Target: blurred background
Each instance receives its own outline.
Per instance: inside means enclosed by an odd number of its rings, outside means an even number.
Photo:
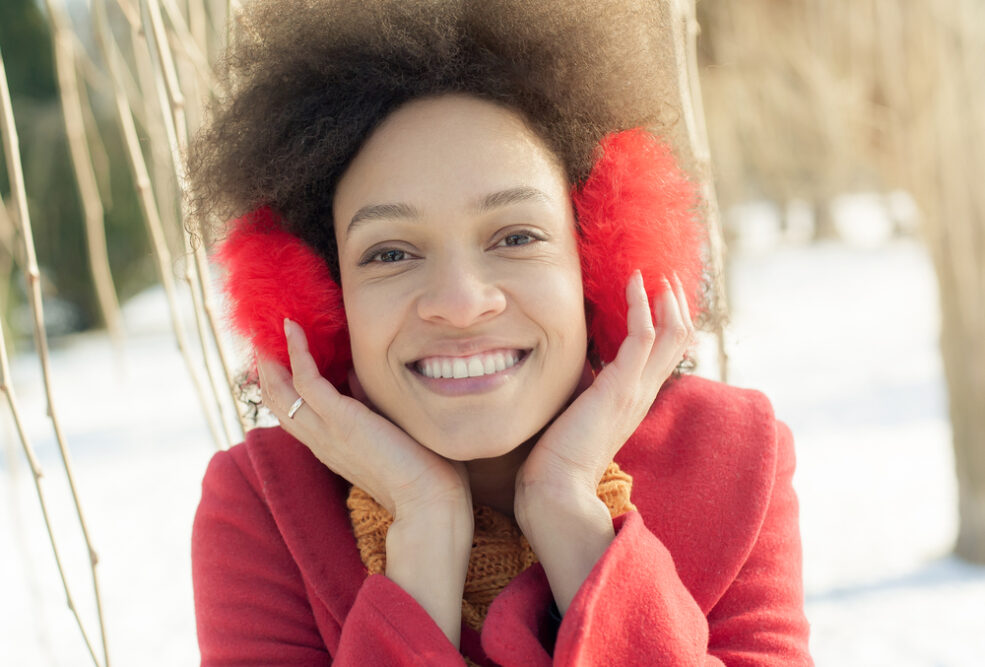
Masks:
[[[697,374],[764,391],[797,441],[806,594],[813,655],[819,665],[980,665],[985,654],[985,190],[977,182],[985,170],[985,3],[980,0],[788,0],[661,0],[672,122],[667,126],[683,160],[704,188],[713,241],[709,254],[718,292],[697,349]],[[0,104],[0,295],[3,405],[0,415],[0,640],[5,661],[19,665],[173,665],[197,663],[189,552],[191,524],[205,467],[213,451],[238,442],[247,421],[231,390],[245,353],[224,331],[206,243],[185,231],[179,156],[216,91],[209,67],[231,35],[226,18],[239,4],[225,0],[0,0],[0,53],[12,107]]]

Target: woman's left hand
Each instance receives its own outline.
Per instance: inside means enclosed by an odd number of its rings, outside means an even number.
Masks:
[[[552,424],[537,442],[518,473],[518,486],[542,485],[567,487],[582,486],[593,495],[603,473],[617,452],[636,429],[648,411],[662,385],[680,361],[695,332],[683,289],[677,277],[673,276],[674,288],[664,279],[665,292],[655,301],[653,312],[659,327],[654,326],[641,276],[637,270],[626,289],[628,335],[620,347],[615,359],[598,373],[594,380]]]
[[[559,608],[564,611],[590,570],[613,537],[611,517],[595,491],[606,468],[646,415],[663,383],[678,365],[695,332],[681,282],[673,275],[673,286],[665,279],[665,290],[655,302],[652,313],[659,325],[655,327],[641,276],[637,270],[626,287],[628,334],[613,361],[600,371],[591,384],[555,420],[536,443],[517,474],[514,510],[517,521],[545,568]]]

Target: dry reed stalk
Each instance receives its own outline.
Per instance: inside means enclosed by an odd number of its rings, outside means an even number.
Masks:
[[[19,150],[19,144],[2,56],[0,54],[0,135],[3,139],[8,175],[24,254],[26,279],[33,318],[34,339],[41,366],[47,404],[47,413],[51,422],[88,554],[105,667],[109,665],[104,617],[96,568],[98,557],[93,547],[75,483],[69,452],[54,405],[46,331],[44,327],[43,310],[40,287],[40,272],[37,264]],[[100,665],[72,598],[56,550],[56,560],[67,595],[67,602],[76,619],[94,663]],[[9,387],[4,342],[0,341],[4,366],[3,385],[12,410],[16,410],[16,403]],[[55,543],[43,497],[38,486],[39,497],[53,548]],[[35,457],[28,455],[37,483],[40,470]],[[14,416],[22,442],[29,449],[18,416]]]
[[[226,38],[225,42],[227,46],[232,46],[235,38],[235,17],[239,14],[241,7],[239,0],[226,0]]]
[[[701,71],[714,162],[721,167],[715,174],[724,209],[753,197],[765,197],[781,203],[793,198],[806,198],[823,212],[826,201],[837,192],[848,189],[856,176],[850,160],[844,159],[858,148],[850,131],[854,125],[842,123],[844,110],[858,105],[859,87],[850,84],[832,60],[839,51],[839,27],[832,28],[829,22],[845,12],[814,0],[780,3],[763,0],[749,0],[739,5],[722,0],[705,0],[698,5],[705,28],[703,35],[710,60]]]
[[[93,4],[93,12],[96,38],[110,72],[114,87],[114,100],[127,154],[144,219],[151,240],[159,275],[167,296],[172,326],[177,343],[196,391],[217,449],[224,449],[225,441],[209,407],[209,400],[195,363],[190,355],[190,350],[178,308],[174,283],[171,271],[171,255],[166,242],[159,212],[129,104],[125,98],[121,80],[122,59],[110,30],[106,14],[105,0],[96,0]]]
[[[933,245],[943,308],[941,343],[948,380],[950,408],[959,496],[959,528],[955,553],[970,560],[985,564],[985,437],[981,406],[985,404],[985,269],[985,195],[976,183],[981,152],[985,150],[985,96],[980,89],[985,76],[985,10],[960,0],[951,0],[924,10],[936,28],[932,56],[926,59],[936,88],[931,104],[933,109],[933,133],[939,149],[932,167],[938,174],[927,202],[932,213]]]
[[[157,98],[155,68],[146,44],[146,38],[142,27],[130,30],[129,39],[130,56],[136,71],[135,75],[140,87],[139,97],[127,99],[130,107],[140,109],[148,121],[148,125],[143,128],[147,136],[145,147],[149,171],[152,177],[152,190],[159,205],[159,213],[167,247],[174,253],[181,254],[183,246],[177,208],[179,194],[170,162],[169,142],[166,130],[166,122]],[[128,68],[127,64],[121,58],[120,65],[125,72]]]
[[[9,283],[15,260],[18,255],[16,239],[16,227],[1,196],[0,198],[0,247],[2,247],[2,254],[0,254],[0,314],[5,314],[7,310],[7,301],[9,290]],[[5,320],[0,325],[5,326]]]
[[[110,90],[110,83],[107,77],[91,59],[84,45],[79,38],[77,34],[71,32],[70,37],[72,50],[77,64],[79,74],[84,81],[95,89],[105,91]]]
[[[56,540],[47,507],[47,503],[41,483],[41,479],[44,475],[31,443],[23,426],[15,390],[12,385],[3,327],[0,327],[0,389],[6,397],[20,442],[32,472],[32,477],[39,504],[56,565],[66,596],[67,605],[72,613],[81,632],[84,641],[94,664],[99,667],[99,661],[95,654],[93,645],[84,627],[69,586],[62,562],[60,549]]]
[[[207,1],[188,0],[186,8],[187,22],[192,41],[196,43],[206,62],[209,62],[208,54],[209,32],[209,28],[206,7]],[[207,70],[211,73],[211,67]]]
[[[180,192],[185,192],[182,156],[187,149],[188,127],[185,111],[185,98],[182,91],[176,64],[169,48],[163,21],[157,0],[143,0],[144,16],[151,25],[145,25],[145,34],[153,37],[153,44],[148,39],[148,46],[158,65],[155,71],[159,98],[171,149],[172,164]],[[212,294],[207,259],[202,244],[193,242],[189,234],[189,223],[183,197],[181,207],[183,221],[182,228],[187,258],[185,278],[192,292],[196,318],[203,355],[209,377],[215,383],[217,375],[211,366],[208,344],[210,340],[217,351],[227,390],[243,436],[248,427],[246,418],[237,399],[235,379],[225,351]],[[226,427],[224,403],[221,399],[222,391],[213,384],[218,410]],[[227,429],[232,444],[235,439]]]
[[[90,267],[102,316],[112,340],[118,348],[122,344],[123,334],[122,318],[115,291],[106,243],[104,211],[88,145],[75,65],[73,33],[69,27],[67,14],[60,0],[45,0],[53,30],[53,40],[56,69],[69,150],[83,211]]]
[[[799,190],[817,201],[837,192],[864,187],[904,187],[914,196],[922,215],[921,233],[934,263],[942,312],[941,349],[947,381],[959,495],[960,524],[956,552],[966,558],[985,563],[985,424],[981,408],[985,400],[985,192],[974,180],[985,168],[985,6],[978,0],[943,0],[933,3],[913,3],[900,0],[861,0],[857,2],[746,0],[738,10],[722,0],[707,0],[701,5],[712,27],[715,59],[722,64],[726,53],[735,59],[733,73],[710,69],[705,81],[714,100],[709,113],[717,163],[739,164],[767,196],[780,197]],[[723,188],[731,198],[745,189],[731,173],[732,182]],[[753,118],[756,128],[742,118]]]
[[[702,201],[705,211],[709,243],[709,266],[713,288],[713,303],[710,309],[712,318],[711,325],[717,339],[719,377],[722,382],[727,382],[728,372],[728,355],[725,344],[724,328],[728,321],[728,306],[725,284],[724,264],[726,249],[722,236],[721,222],[712,173],[712,165],[697,66],[697,38],[699,30],[695,12],[695,0],[672,0],[671,7],[677,80],[682,113],[694,162],[694,168],[700,182]]]
[[[84,128],[100,197],[106,208],[113,209],[113,203],[111,169],[111,162],[93,109],[92,101],[87,88],[83,80],[83,84],[78,87],[83,114]],[[76,72],[79,78],[83,78],[80,69]]]
[[[886,176],[911,190],[923,213],[921,233],[935,265],[942,316],[940,341],[947,382],[958,491],[959,527],[955,553],[972,561],[985,563],[985,428],[980,407],[985,403],[985,226],[985,194],[972,180],[983,170],[982,155],[985,150],[985,94],[985,12],[980,4],[952,0],[932,5],[902,3],[897,0],[874,0],[874,9],[882,27],[878,34],[879,74],[887,104],[892,110],[887,144],[893,149],[880,162]]]
[[[128,23],[132,31],[137,31],[141,30],[140,13],[139,9],[135,6],[134,1],[139,2],[139,0],[114,0],[120,9]]]
[[[209,335],[205,322],[207,318],[204,307],[201,287],[202,279],[198,271],[198,264],[192,262],[195,254],[187,227],[180,224],[184,246],[184,262],[183,279],[189,288],[193,303],[193,312],[206,375],[210,382],[216,411],[229,446],[238,442],[229,427],[226,417],[226,410],[222,400],[222,391],[218,385],[209,347]],[[185,127],[182,106],[173,107],[161,73],[161,69],[158,65],[153,70],[156,93],[161,112],[163,116],[165,133],[167,137],[172,166],[178,185],[179,193],[183,191],[183,175],[180,162],[181,143],[176,126],[176,118],[180,127]],[[153,60],[159,64],[161,58],[158,44],[153,44],[148,40],[147,45]],[[157,35],[147,30],[145,25],[145,34]],[[184,207],[182,202],[182,218],[184,218]],[[208,278],[207,271],[204,277]]]
[[[168,42],[172,47],[176,46],[195,70],[197,83],[203,88],[215,95],[214,81],[208,61],[199,43],[193,35],[190,28],[184,19],[174,0],[162,0],[162,4],[173,31],[174,38]],[[192,3],[199,8],[199,12],[203,11],[200,4]]]

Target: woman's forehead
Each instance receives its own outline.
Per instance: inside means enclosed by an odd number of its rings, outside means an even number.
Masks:
[[[367,140],[350,164],[339,184],[335,208],[342,210],[387,202],[402,202],[414,206],[414,200],[451,199],[461,206],[471,206],[494,193],[526,188],[539,190],[552,198],[568,191],[564,174],[553,154],[517,113],[493,103],[461,95],[450,95],[409,103],[391,114]]]

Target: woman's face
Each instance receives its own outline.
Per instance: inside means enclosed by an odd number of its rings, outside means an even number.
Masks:
[[[568,182],[553,155],[517,114],[494,104],[461,94],[410,102],[390,115],[365,143],[338,184],[333,207],[343,293],[356,376],[374,405],[424,446],[454,461],[503,456],[538,432],[566,405],[583,371],[587,341],[582,284]]]

